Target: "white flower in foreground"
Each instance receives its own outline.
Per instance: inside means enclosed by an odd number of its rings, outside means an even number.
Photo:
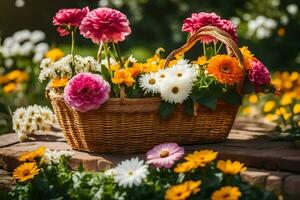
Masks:
[[[114,176],[115,174],[115,168],[111,168],[111,169],[106,170],[104,173],[105,176]]]
[[[115,182],[117,182],[119,186],[126,188],[127,187],[131,188],[131,187],[140,185],[145,178],[147,177],[148,173],[148,165],[144,165],[144,161],[140,160],[137,158],[133,158],[130,160],[126,160],[121,162],[115,169],[115,174],[114,178]]]
[[[42,162],[43,162],[47,164],[51,164],[51,163],[55,164],[59,163],[60,159],[63,157],[72,157],[73,155],[74,154],[70,151],[61,151],[46,149],[45,152],[44,157],[43,155]]]
[[[24,142],[28,137],[26,133],[21,132],[17,132],[18,136],[18,140],[21,142]]]
[[[179,103],[183,103],[188,97],[192,90],[193,84],[191,81],[186,81],[186,80],[174,77],[167,77],[162,81],[160,83],[160,88],[161,98],[165,101],[171,103],[175,103],[175,104]]]
[[[177,63],[177,64],[170,68],[169,69],[167,72],[167,75],[169,75],[177,77],[180,79],[183,79],[190,82],[194,82],[196,80],[197,74],[196,70],[193,68],[191,64],[188,64],[186,60],[182,60]]]
[[[148,73],[150,74],[145,74],[140,77],[139,80],[140,87],[146,92],[144,93],[150,93],[154,94],[159,92],[159,81],[158,77],[156,73]]]

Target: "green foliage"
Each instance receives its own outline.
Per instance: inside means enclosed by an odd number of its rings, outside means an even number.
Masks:
[[[159,108],[160,112],[160,116],[164,119],[167,119],[175,110],[177,106],[176,104],[163,101],[162,100]]]

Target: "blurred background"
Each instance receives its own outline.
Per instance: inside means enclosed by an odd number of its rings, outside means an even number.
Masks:
[[[121,50],[123,54],[128,55],[132,54],[139,60],[144,60],[152,55],[157,47],[163,47],[168,52],[184,43],[187,35],[181,31],[183,20],[194,12],[215,12],[223,18],[231,19],[238,26],[239,40],[239,46],[247,45],[257,57],[265,62],[271,72],[280,71],[299,71],[300,59],[300,47],[299,43],[300,29],[300,14],[299,10],[300,0],[250,0],[246,1],[230,0],[132,0],[70,0],[66,1],[58,0],[0,0],[0,42],[1,46],[0,57],[0,114],[0,133],[9,131],[10,112],[21,106],[31,104],[49,104],[43,95],[44,87],[37,80],[39,62],[49,49],[58,48],[68,54],[69,49],[70,37],[60,38],[52,25],[52,18],[59,9],[66,8],[89,6],[91,10],[100,6],[106,6],[118,9],[127,15],[131,23],[132,33],[125,42],[121,43]],[[83,55],[90,55],[95,56],[97,48],[94,44],[78,35],[77,42],[77,53]],[[31,44],[27,43],[27,52],[25,42],[13,45],[9,38],[22,38],[22,34],[26,35],[24,31],[14,36],[17,31],[29,30],[34,37],[30,39]],[[25,48],[23,52],[19,52],[21,46]]]

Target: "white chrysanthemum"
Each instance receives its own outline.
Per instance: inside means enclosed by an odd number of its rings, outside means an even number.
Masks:
[[[46,163],[47,164],[51,164],[51,163],[55,164],[59,163],[60,159],[63,157],[72,157],[73,155],[74,154],[70,151],[58,151],[54,150],[46,149],[44,154],[42,158],[42,162]]]
[[[188,97],[192,90],[193,84],[193,83],[184,79],[181,79],[174,76],[175,77],[167,77],[162,81],[160,83],[160,91],[162,99],[167,102],[172,103],[183,103]]]
[[[51,59],[50,58],[46,58],[42,60],[40,66],[41,69],[45,69],[50,68],[53,66],[53,63]]]
[[[23,120],[25,118],[26,110],[24,107],[20,107],[22,108],[18,108],[13,114],[13,120]]]
[[[137,61],[138,60],[134,57],[132,56],[134,55],[130,55],[128,59],[129,62],[132,63],[136,63]]]
[[[59,75],[58,75],[53,67],[48,68],[42,69],[41,69],[38,79],[41,82],[45,81],[47,78],[50,79],[54,79],[59,77]]]
[[[72,61],[72,56],[70,55],[68,55],[66,56],[61,59],[57,61],[53,64],[55,72],[59,74],[59,77],[66,77],[70,78],[72,75],[72,67],[71,69]]]
[[[181,60],[175,65],[167,71],[168,75],[175,76],[179,78],[179,79],[183,79],[187,81],[193,82],[195,81],[197,76],[197,72],[196,72],[195,68],[193,68],[191,64],[188,64],[187,60]]]
[[[146,92],[144,93],[150,93],[154,94],[159,92],[159,81],[158,77],[156,73],[148,73],[150,74],[145,74],[140,77],[139,80],[140,87]]]
[[[84,68],[86,72],[101,72],[101,65],[96,61],[94,57],[90,56],[86,56],[88,57],[83,58],[83,62]]]
[[[115,182],[117,182],[119,186],[126,188],[127,187],[131,188],[131,187],[140,185],[145,178],[147,177],[148,173],[148,165],[144,165],[144,161],[140,160],[137,158],[133,158],[130,160],[126,160],[121,162],[115,169],[115,174],[114,178]]]
[[[37,130],[37,125],[30,120],[32,118],[27,117],[29,118],[25,118],[25,119],[20,125],[20,132],[24,133],[28,135],[31,134],[36,130]]]

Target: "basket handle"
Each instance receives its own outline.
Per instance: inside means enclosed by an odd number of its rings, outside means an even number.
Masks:
[[[187,42],[181,47],[171,52],[166,59],[166,61],[164,65],[164,69],[168,67],[169,63],[175,56],[176,55],[180,53],[184,53],[191,49],[203,36],[211,36],[224,43],[227,47],[227,51],[228,55],[234,55],[237,59],[243,72],[244,73],[245,73],[244,60],[243,56],[236,43],[232,40],[230,35],[226,32],[214,26],[207,26],[200,28],[197,32],[188,37]],[[241,92],[241,90],[243,83],[244,78],[242,78],[242,79],[238,84],[238,91]]]

